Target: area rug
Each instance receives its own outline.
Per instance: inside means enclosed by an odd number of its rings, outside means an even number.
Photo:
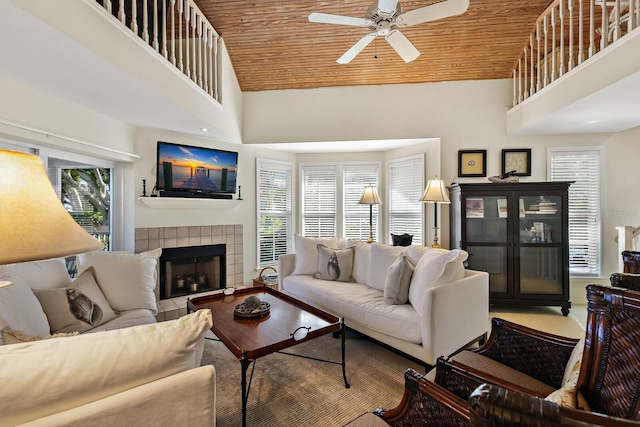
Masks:
[[[409,366],[424,372],[419,366],[380,347],[355,334],[348,333],[346,343],[346,357],[347,375],[351,388],[345,388],[340,365],[329,364],[294,356],[276,353],[257,360],[247,407],[247,425],[252,427],[313,426],[341,426],[361,414],[379,407],[390,409],[398,405],[404,391],[404,370]],[[212,364],[216,371],[216,395],[217,427],[241,426],[240,363],[220,341],[206,340],[202,364]],[[313,357],[340,361],[340,340],[327,335],[298,345],[286,351]]]

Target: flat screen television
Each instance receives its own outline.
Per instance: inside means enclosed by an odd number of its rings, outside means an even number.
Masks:
[[[191,197],[214,198],[232,198],[232,194],[236,192],[238,156],[237,152],[158,141],[157,146],[157,160],[156,164],[157,174],[156,187],[161,197]]]

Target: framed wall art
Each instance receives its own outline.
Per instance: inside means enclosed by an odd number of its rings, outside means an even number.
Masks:
[[[487,150],[460,150],[458,153],[458,177],[486,177],[486,158]]]
[[[502,149],[502,174],[504,175],[508,172],[515,171],[512,175],[519,176],[531,176],[531,149]]]

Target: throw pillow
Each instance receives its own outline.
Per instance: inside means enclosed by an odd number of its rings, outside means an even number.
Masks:
[[[20,277],[31,289],[36,290],[65,287],[71,282],[66,266],[65,258],[55,258],[46,260],[12,264],[0,266],[0,275],[7,273],[14,277]]]
[[[93,268],[89,268],[81,273],[70,287],[37,291],[35,293],[48,319],[50,328],[53,333],[63,332],[84,332],[108,322],[116,317],[97,284],[93,273]]]
[[[116,311],[125,311],[137,309],[146,309],[151,310],[153,314],[157,314],[156,296],[154,291],[156,287],[158,258],[161,254],[161,248],[138,254],[126,252],[115,252],[99,251],[82,254],[78,256],[78,269],[82,272],[90,267],[94,268],[97,282],[111,308]]]
[[[388,269],[385,282],[384,294],[385,302],[388,304],[399,305],[408,303],[409,285],[414,269],[406,256],[403,256],[397,259]]]
[[[53,339],[21,344],[0,346],[0,357],[2,364],[0,371],[0,384],[10,384],[12,387],[3,387],[3,397],[0,401],[0,425],[19,425],[53,413],[58,413],[87,404],[177,373],[196,368],[200,365],[204,346],[204,334],[212,325],[211,310],[199,310],[176,320],[80,335],[63,339]]]
[[[388,268],[399,258],[406,254],[407,247],[393,246],[377,243],[371,243],[370,261],[368,266],[367,279],[366,284],[371,287],[384,291],[387,272]]]
[[[29,335],[25,334],[21,331],[13,329],[9,327],[4,327],[2,330],[2,337],[5,344],[16,344],[43,340],[62,337],[66,337],[78,335],[78,332],[68,333],[63,333],[44,336],[33,335]]]
[[[318,258],[317,271],[314,277],[318,279],[333,281],[349,282],[353,281],[352,275],[353,263],[353,251],[351,248],[347,249],[336,249],[328,248],[321,244],[317,244]]]
[[[30,335],[40,335],[44,336],[50,334],[50,330],[46,315],[42,307],[33,292],[29,287],[20,277],[7,274],[4,274],[0,276],[0,281],[11,281],[12,285],[0,287],[0,328],[8,326],[14,329],[21,330]]]
[[[463,250],[459,250],[459,255],[455,260],[447,264],[444,272],[438,281],[438,284],[445,282],[461,279],[465,277],[465,272],[464,261],[466,261],[468,257],[468,253]],[[416,266],[423,255],[429,252],[447,253],[449,250],[440,248],[436,248],[413,245],[408,248],[407,253],[410,262],[415,266]]]
[[[429,251],[422,256],[416,266],[409,288],[409,300],[417,312],[422,315],[424,295],[427,290],[438,285],[438,281],[445,271],[447,264],[456,260],[460,254],[460,250],[456,249],[447,252]]]
[[[577,389],[575,385],[571,386],[563,387],[553,392],[546,397],[545,400],[553,402],[561,406],[573,409],[577,409],[586,411],[590,411],[590,407],[587,401]]]
[[[583,354],[585,343],[585,336],[583,336],[574,348],[565,368],[561,386],[577,386],[577,379],[581,366],[581,362]]]
[[[295,234],[294,238],[295,248],[295,265],[293,275],[313,275],[316,273],[318,264],[318,252],[317,245],[320,244],[330,248],[337,248],[339,239],[337,237],[328,239],[322,238],[310,238]]]
[[[367,277],[370,260],[371,244],[360,241],[356,242],[353,242],[352,246],[354,253],[353,270],[352,275],[355,282],[362,284],[367,284]]]

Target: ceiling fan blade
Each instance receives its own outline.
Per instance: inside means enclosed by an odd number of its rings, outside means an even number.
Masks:
[[[311,13],[308,17],[309,22],[334,24],[352,26],[365,27],[369,26],[371,22],[362,18],[349,17],[340,15],[327,14],[323,13]]]
[[[378,10],[384,13],[390,14],[394,12],[395,12],[397,6],[398,0],[378,0]]]
[[[377,37],[376,33],[371,33],[366,35],[357,42],[336,61],[340,64],[346,64],[350,62],[369,44]]]
[[[403,27],[427,22],[445,18],[464,13],[468,8],[469,4],[469,0],[446,0],[441,2],[409,11],[398,16],[396,24]]]
[[[385,38],[391,46],[405,62],[410,62],[416,59],[421,54],[415,47],[401,32],[397,30],[392,30]]]

